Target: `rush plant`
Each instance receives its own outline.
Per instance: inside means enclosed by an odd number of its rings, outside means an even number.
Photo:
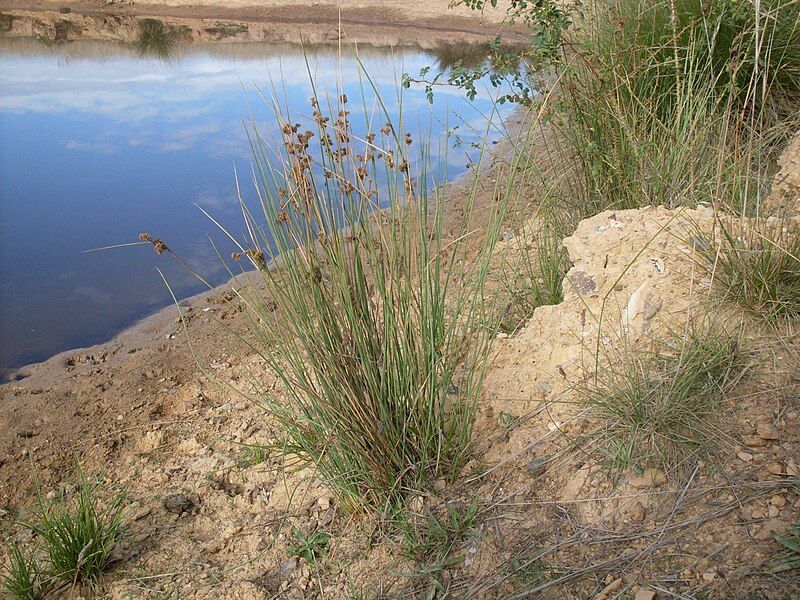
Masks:
[[[398,503],[406,492],[423,488],[434,478],[452,478],[469,458],[474,416],[494,331],[489,316],[492,308],[482,292],[491,252],[495,244],[504,203],[498,201],[485,234],[477,235],[469,227],[474,191],[467,196],[460,225],[446,230],[442,195],[428,175],[429,145],[402,131],[401,123],[388,121],[377,130],[357,135],[351,129],[346,95],[324,107],[316,97],[311,101],[315,128],[307,130],[283,117],[279,147],[272,147],[254,126],[250,129],[259,207],[255,212],[242,200],[248,234],[233,259],[250,261],[257,269],[258,286],[236,285],[250,320],[255,347],[282,381],[285,394],[262,393],[266,407],[281,427],[283,451],[312,467],[335,489],[343,506],[375,508]],[[513,176],[496,193],[501,200],[513,184]]]

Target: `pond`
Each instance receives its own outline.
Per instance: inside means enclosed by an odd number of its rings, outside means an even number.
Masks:
[[[283,111],[300,118],[310,116],[311,72],[321,98],[344,91],[358,107],[367,84],[358,63],[370,74],[394,118],[398,117],[398,90],[402,72],[416,73],[437,60],[424,52],[372,47],[359,49],[359,57],[335,49],[251,43],[186,46],[168,60],[140,57],[129,44],[82,41],[51,47],[27,39],[0,39],[0,364],[0,375],[64,350],[102,342],[149,313],[170,304],[170,295],[155,267],[162,269],[179,298],[202,291],[203,285],[165,256],[157,256],[149,245],[90,252],[86,251],[136,241],[140,231],[165,239],[172,249],[212,284],[224,283],[228,275],[206,234],[221,240],[215,225],[197,208],[201,207],[234,232],[242,232],[243,225],[235,189],[234,171],[247,175],[252,164],[245,124],[252,117],[266,137],[278,132],[270,99],[277,98]],[[414,86],[402,95],[404,125],[416,138],[430,136],[433,152],[431,169],[438,180],[455,178],[476,155],[472,143],[482,138],[492,106],[489,89],[470,103],[456,90],[441,89],[431,106],[423,88]],[[366,105],[375,105],[371,92],[366,92]],[[364,128],[366,116],[354,128]]]

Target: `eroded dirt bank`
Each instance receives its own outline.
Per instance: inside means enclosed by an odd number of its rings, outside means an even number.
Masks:
[[[283,42],[315,44],[371,44],[385,46],[414,46],[429,50],[445,43],[469,44],[489,41],[501,32],[507,42],[524,41],[524,30],[502,24],[502,13],[498,10],[490,10],[482,14],[462,8],[448,11],[448,2],[391,3],[379,0],[352,0],[344,3],[286,1],[255,6],[240,2],[162,3],[151,2],[119,3],[88,1],[63,3],[47,0],[30,3],[2,0],[0,4],[0,36],[33,36],[48,44],[68,42],[79,38],[131,42],[136,40],[142,18],[157,18],[174,32],[177,43],[206,42]]]

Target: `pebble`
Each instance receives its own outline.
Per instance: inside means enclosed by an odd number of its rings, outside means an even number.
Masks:
[[[637,600],[653,600],[656,596],[655,591],[640,587],[636,589],[634,598]]]
[[[751,462],[754,458],[752,454],[745,452],[742,451],[737,454],[737,457],[744,462]]]
[[[746,446],[755,448],[758,447],[762,447],[765,445],[765,441],[761,436],[756,435],[743,436],[743,441]]]
[[[772,506],[774,506],[778,508],[782,508],[786,505],[786,501],[784,497],[779,495],[776,495],[771,498],[770,502]]]
[[[757,424],[756,429],[758,436],[766,440],[780,440],[780,434],[777,428],[770,423],[766,422],[762,422]]]
[[[659,487],[667,483],[667,478],[665,474],[657,469],[646,469],[640,477],[636,477],[629,482],[634,488],[641,489],[651,487]]]
[[[772,463],[768,465],[767,469],[770,474],[777,475],[781,475],[783,472],[783,467],[778,463]]]

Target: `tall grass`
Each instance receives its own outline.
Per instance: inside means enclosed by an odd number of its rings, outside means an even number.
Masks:
[[[782,139],[798,125],[796,112],[800,80],[800,30],[797,1],[775,0],[754,5],[743,2],[684,0],[669,2],[658,0],[611,0],[595,3],[584,39],[561,78],[562,104],[566,117],[562,130],[576,157],[576,173],[583,180],[586,196],[578,201],[584,214],[593,214],[607,208],[633,208],[648,205],[674,206],[704,202],[742,212],[756,212],[767,185],[771,161]]]
[[[742,223],[720,222],[715,240],[710,240],[700,248],[711,277],[726,298],[737,303],[758,317],[768,321],[787,318],[794,319],[800,318],[800,226],[790,218]]]
[[[347,98],[343,95],[323,108],[318,97],[312,100],[315,129],[306,131],[284,118],[279,147],[272,147],[254,126],[251,131],[259,214],[242,204],[249,235],[234,258],[247,259],[257,267],[261,293],[241,294],[249,315],[256,348],[284,383],[285,398],[263,392],[264,401],[283,432],[283,450],[312,466],[331,485],[345,506],[377,508],[398,502],[407,491],[423,489],[433,478],[452,478],[469,458],[473,422],[494,329],[489,323],[490,304],[482,292],[504,202],[494,207],[486,234],[477,235],[469,229],[473,194],[465,200],[462,224],[451,238],[445,234],[443,197],[428,174],[429,144],[404,132],[401,120],[358,135],[351,130]],[[499,185],[500,198],[513,186],[513,178]]]

